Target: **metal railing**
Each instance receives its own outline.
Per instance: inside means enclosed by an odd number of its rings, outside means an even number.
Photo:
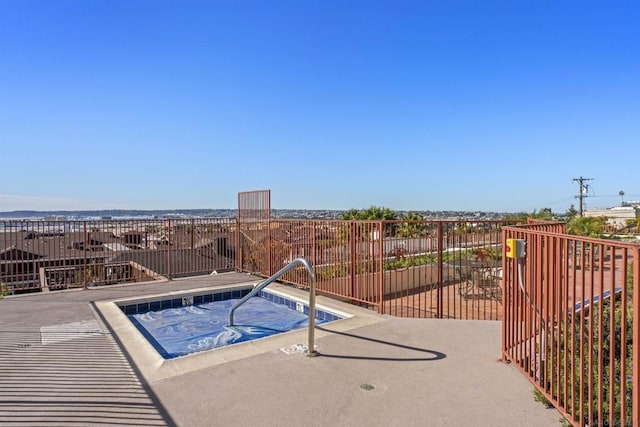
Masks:
[[[394,316],[476,319],[500,319],[502,313],[499,293],[488,294],[474,291],[481,288],[482,276],[464,274],[465,267],[476,250],[490,251],[497,260],[500,256],[501,227],[511,223],[498,221],[364,221],[270,219],[267,214],[258,214],[269,198],[260,192],[257,213],[247,207],[239,219],[98,220],[92,221],[7,221],[0,223],[0,278],[12,293],[52,290],[151,280],[209,273],[215,270],[236,269],[268,277],[293,259],[306,258],[314,265],[318,291]],[[301,271],[294,269],[283,275],[282,281],[306,287],[306,278]]]
[[[519,227],[504,227],[503,238],[523,239],[526,243],[526,258],[522,260],[506,258],[503,262],[504,304],[502,350],[503,358],[511,362],[535,385],[536,389],[562,413],[574,426],[635,425],[640,424],[640,310],[634,309],[640,306],[640,246],[618,241],[587,238],[547,231],[548,224]]]
[[[233,306],[230,310],[229,315],[229,326],[234,326],[234,314],[236,310],[252,297],[256,295],[266,287],[280,278],[285,274],[299,265],[302,265],[306,270],[310,279],[309,288],[308,319],[308,346],[305,352],[306,356],[315,356],[319,353],[315,352],[314,344],[315,316],[316,295],[315,278],[314,270],[307,260],[303,258],[297,258],[289,263],[283,268],[264,281],[256,285],[250,292],[237,302]]]
[[[13,292],[27,292],[150,280],[162,277],[171,278],[236,268],[236,234],[237,224],[235,219],[201,218],[181,219],[54,221],[0,221],[0,279]]]
[[[479,275],[464,276],[464,271],[477,251],[484,251],[497,265],[501,257],[501,227],[514,223],[502,221],[377,221],[305,220],[270,219],[268,225],[254,226],[264,231],[260,244],[244,244],[240,264],[245,266],[245,271],[268,277],[277,269],[298,257],[309,258],[315,269],[318,292],[333,296],[395,316],[500,320],[502,314],[500,293],[480,293],[483,278]],[[294,269],[283,276],[282,281],[304,287],[305,277]]]

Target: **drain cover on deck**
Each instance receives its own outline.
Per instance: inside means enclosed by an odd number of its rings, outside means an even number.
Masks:
[[[301,344],[296,344],[281,348],[279,349],[283,352],[288,355],[303,352],[307,350],[307,345],[305,344],[299,343]]]

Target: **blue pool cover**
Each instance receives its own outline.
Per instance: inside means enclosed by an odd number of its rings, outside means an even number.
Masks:
[[[234,326],[228,326],[229,311],[239,299],[230,299],[183,307],[172,308],[127,315],[131,320],[165,359],[169,359],[201,351],[260,338],[308,326],[308,316],[281,304],[275,303],[260,297],[252,297],[234,312]],[[326,323],[326,320],[317,319],[316,324]]]

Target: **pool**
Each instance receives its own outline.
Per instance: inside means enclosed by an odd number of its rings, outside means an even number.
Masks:
[[[163,357],[161,353],[134,324],[128,317],[132,314],[162,309],[204,304],[212,302],[214,298],[228,299],[239,298],[249,292],[260,281],[244,282],[232,285],[219,284],[215,287],[206,284],[221,281],[218,275],[217,279],[201,278],[189,278],[174,280],[177,286],[180,281],[201,284],[201,287],[185,290],[174,290],[160,294],[96,301],[92,304],[98,319],[102,321],[118,344],[147,381],[156,381],[267,353],[279,354],[279,357],[302,357],[308,341],[308,328],[296,329],[274,335],[195,352],[181,356],[170,358]],[[343,332],[381,321],[385,318],[370,310],[318,295],[316,306],[316,313],[322,313],[318,317],[322,320],[322,315],[338,315],[339,320],[327,319],[322,329],[315,329],[316,337],[321,338],[334,332]],[[296,311],[301,308],[307,320],[309,294],[305,291],[273,282],[264,290],[281,304],[289,305]],[[234,324],[239,325],[246,322],[240,317],[246,308],[244,305],[236,310]],[[230,277],[235,277],[235,273],[230,273]]]
[[[252,289],[248,288],[234,291],[223,290],[160,300],[131,302],[120,307],[130,320],[164,358],[168,359],[266,337],[289,331],[308,327],[308,304],[284,295],[265,290],[261,291],[238,308],[233,326],[229,326],[229,313],[232,307]],[[316,325],[344,318],[336,313],[316,308],[315,321]]]

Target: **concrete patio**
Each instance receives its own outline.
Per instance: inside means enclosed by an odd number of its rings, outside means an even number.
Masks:
[[[500,361],[501,323],[495,321],[412,319],[384,316],[353,306],[365,321],[346,328],[337,323],[318,328],[315,341],[320,357],[310,358],[300,353],[289,354],[262,344],[243,355],[241,350],[223,362],[158,376],[150,366],[134,366],[136,348],[124,352],[91,302],[172,291],[240,283],[259,280],[246,274],[228,273],[168,281],[99,287],[94,289],[61,291],[8,297],[0,302],[0,425],[58,425],[241,426],[335,425],[346,426],[374,425],[389,426],[559,426],[560,414],[533,400],[533,386],[513,367]],[[297,344],[306,333],[302,331],[280,337],[278,346]],[[318,304],[334,306],[341,304],[319,296]]]

